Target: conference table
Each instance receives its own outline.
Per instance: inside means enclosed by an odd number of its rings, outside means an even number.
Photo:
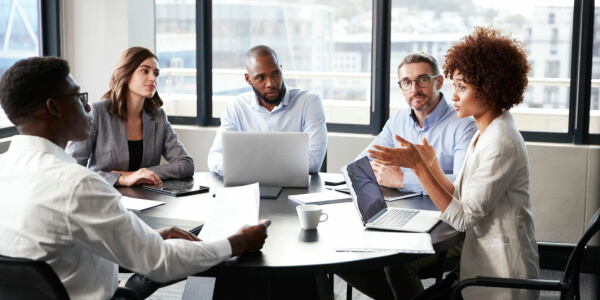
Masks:
[[[363,252],[338,252],[335,247],[344,240],[360,237],[365,231],[355,206],[350,202],[322,205],[323,211],[328,214],[328,220],[319,224],[317,230],[301,230],[295,207],[300,204],[287,199],[289,195],[320,192],[325,190],[322,174],[311,174],[309,188],[284,188],[277,199],[260,199],[259,218],[268,218],[273,222],[268,229],[268,237],[261,252],[248,253],[230,259],[198,275],[216,278],[215,298],[237,298],[276,299],[305,292],[312,283],[320,299],[333,299],[332,278],[328,274],[360,271],[397,264],[431,255],[422,253],[402,253],[385,251]],[[153,228],[175,226],[189,230],[203,223],[213,210],[214,194],[224,187],[222,177],[209,172],[197,172],[194,176],[194,183],[210,187],[210,192],[180,197],[174,197],[149,191],[139,187],[122,187],[118,188],[123,195],[136,198],[164,201],[163,205],[139,212],[139,217]],[[437,254],[458,244],[464,239],[464,235],[443,222],[439,222],[429,234],[433,248]],[[387,203],[391,207],[397,207],[430,210],[438,210],[428,196],[418,196]],[[391,239],[406,237],[400,233],[386,232]]]

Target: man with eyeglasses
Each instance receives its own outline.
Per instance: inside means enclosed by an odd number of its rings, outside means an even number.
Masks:
[[[203,242],[191,233],[172,227],[154,231],[132,212],[126,210],[120,200],[121,194],[96,173],[78,164],[64,150],[69,141],[87,140],[92,122],[91,109],[87,102],[87,93],[82,93],[71,75],[66,61],[55,57],[34,57],[17,62],[5,72],[0,83],[0,104],[21,135],[13,136],[9,149],[0,156],[0,255],[46,261],[60,279],[71,299],[108,299],[114,296],[131,299],[132,290],[118,288],[118,265],[159,282],[177,280],[205,270],[233,256],[262,249],[266,236],[267,219],[258,225],[242,228],[235,234],[225,239]],[[146,290],[136,290],[137,295]]]
[[[453,182],[462,167],[468,146],[477,129],[473,117],[459,119],[451,106],[440,91],[445,78],[440,73],[437,61],[432,55],[424,52],[414,52],[407,55],[398,66],[398,84],[409,106],[396,112],[386,123],[382,131],[356,159],[366,156],[374,144],[389,147],[400,147],[400,143],[395,138],[395,134],[412,143],[421,144],[424,137],[435,148],[438,161],[447,177]],[[339,274],[340,276],[367,295],[376,299],[409,299],[423,290],[419,275],[431,268],[440,260],[437,254],[422,259],[397,266],[367,272]],[[411,170],[393,166],[385,166],[372,162],[373,170],[380,185],[387,187],[426,193],[416,176]],[[460,246],[449,251],[449,257],[460,255]]]
[[[400,147],[399,143],[393,136],[398,135],[410,142],[421,144],[424,137],[435,148],[438,160],[444,172],[451,181],[455,180],[456,176],[462,167],[467,148],[476,130],[473,118],[459,119],[451,106],[440,91],[445,78],[440,74],[437,61],[434,57],[427,53],[421,52],[415,52],[407,55],[398,67],[398,84],[409,106],[394,113],[386,123],[382,131],[356,159],[366,156],[373,145],[379,145],[387,147]],[[380,185],[395,188],[419,192],[425,192],[417,177],[410,170],[392,166],[383,166],[372,162],[373,169]]]

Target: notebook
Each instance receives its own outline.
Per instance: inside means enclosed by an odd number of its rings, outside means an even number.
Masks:
[[[261,185],[275,187],[308,187],[309,181],[309,155],[308,134],[296,132],[222,132],[224,186],[238,186],[257,182]]]
[[[381,191],[384,197],[384,200],[389,202],[407,198],[421,195],[421,193],[414,192],[402,191],[397,189],[380,186]],[[346,184],[342,185],[334,186],[326,186],[326,189],[332,190],[344,193],[350,194],[350,190]]]
[[[367,157],[364,157],[343,167],[342,171],[344,175],[354,202],[364,226],[369,228],[400,231],[419,232],[429,232],[439,221],[440,212],[423,210],[395,208],[388,208]]]

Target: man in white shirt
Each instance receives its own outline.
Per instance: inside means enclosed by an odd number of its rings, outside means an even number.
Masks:
[[[223,175],[223,163],[222,132],[227,131],[275,132],[306,132],[309,136],[309,173],[316,173],[320,170],[327,148],[327,134],[326,123],[321,98],[313,92],[286,87],[277,55],[269,46],[260,45],[252,48],[247,52],[245,57],[247,73],[245,75],[246,82],[252,87],[253,91],[238,95],[235,100],[230,101],[221,117],[221,125],[217,132],[208,156],[208,166],[210,171]]]
[[[255,226],[241,228],[238,233],[222,240],[201,243],[197,237],[176,228],[171,228],[155,231],[122,205],[119,192],[97,174],[79,165],[63,150],[69,141],[80,141],[87,138],[92,121],[86,93],[81,93],[69,71],[67,61],[52,57],[37,57],[19,61],[6,72],[0,82],[0,105],[21,134],[13,137],[9,150],[0,156],[0,188],[2,192],[0,203],[0,255],[46,261],[58,276],[72,299],[109,299],[116,293],[118,281],[117,270],[119,265],[159,282],[165,282],[182,278],[205,270],[232,256],[261,249],[266,237],[266,229],[270,220]]]

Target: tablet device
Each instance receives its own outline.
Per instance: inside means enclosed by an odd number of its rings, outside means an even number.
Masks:
[[[202,186],[198,184],[194,184],[194,181],[192,177],[183,179],[163,181],[161,185],[155,186],[144,185],[143,188],[151,191],[168,195],[177,197],[182,196],[208,192],[210,188],[205,186]]]

